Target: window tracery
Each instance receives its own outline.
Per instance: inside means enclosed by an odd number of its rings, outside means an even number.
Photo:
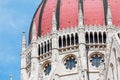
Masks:
[[[77,62],[75,57],[73,56],[69,56],[65,58],[64,67],[65,65],[66,69],[70,69],[71,70],[76,67]]]
[[[104,59],[102,54],[93,54],[91,57],[90,61],[92,66],[99,67],[102,62],[104,62]]]
[[[45,64],[44,69],[44,71],[45,75],[49,75],[49,74],[51,70],[51,65],[52,64],[49,63]]]

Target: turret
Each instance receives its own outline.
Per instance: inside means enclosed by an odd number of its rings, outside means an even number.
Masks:
[[[22,35],[22,46],[21,59],[21,80],[26,80],[27,78],[26,65],[26,56],[25,52],[26,46],[26,41],[25,32],[23,32]],[[12,79],[13,78],[9,79],[12,80]]]
[[[12,75],[11,73],[10,76],[10,80],[13,80]]]
[[[25,32],[23,32],[22,35],[22,53],[26,48],[26,41]]]

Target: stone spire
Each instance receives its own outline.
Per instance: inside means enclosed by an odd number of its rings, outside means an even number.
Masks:
[[[110,25],[108,26],[112,25],[112,13],[111,15],[110,5],[108,3],[107,14],[107,25]]]
[[[79,27],[83,27],[83,15],[81,6],[81,2],[79,5],[79,9],[78,20],[78,25]]]
[[[13,80],[12,75],[11,73],[10,76],[10,80]]]
[[[33,21],[32,32],[32,42],[36,41],[37,37],[36,26],[35,21]]]
[[[57,29],[57,23],[56,19],[55,12],[53,12],[52,19],[52,31],[56,31]]]
[[[22,35],[22,53],[26,48],[26,39],[25,32],[23,32]]]

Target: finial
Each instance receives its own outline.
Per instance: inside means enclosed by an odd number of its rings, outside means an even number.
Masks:
[[[25,32],[23,32],[22,35],[22,53],[26,48],[26,41]]]
[[[110,8],[110,4],[108,4],[107,15],[107,25],[112,25],[112,17]]]
[[[56,31],[57,29],[57,21],[56,20],[55,11],[53,11],[52,20],[52,31]]]
[[[10,76],[10,80],[13,80],[12,75],[11,73]]]
[[[36,40],[37,38],[36,26],[35,21],[33,21],[32,32],[32,42]]]
[[[78,21],[78,25],[79,27],[83,27],[83,15],[81,7],[81,3],[79,4],[79,8]]]

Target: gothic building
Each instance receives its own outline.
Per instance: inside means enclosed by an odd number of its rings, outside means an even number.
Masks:
[[[42,1],[35,13],[32,20],[29,33],[29,43],[27,47],[26,44],[25,33],[23,33],[22,42],[21,63],[21,80],[120,80],[120,26],[120,1],[118,0],[42,0]]]

